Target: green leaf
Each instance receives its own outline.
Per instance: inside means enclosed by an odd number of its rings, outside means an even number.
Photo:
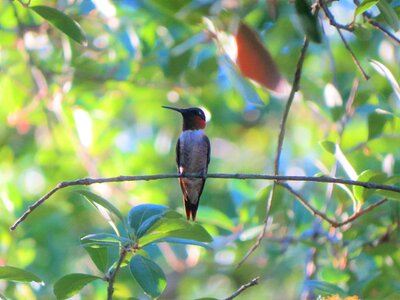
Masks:
[[[332,295],[337,294],[341,296],[346,296],[346,292],[339,287],[333,284],[327,282],[315,280],[306,280],[304,283],[305,286],[314,289],[316,294],[320,293],[324,295]]]
[[[155,298],[161,295],[165,288],[167,284],[166,278],[164,273],[160,267],[155,263],[149,259],[141,255],[137,254],[138,255],[133,256],[129,263],[129,267],[132,275],[148,296]]]
[[[364,187],[360,186],[353,186],[353,193],[358,202],[363,203],[367,195],[366,194],[366,190]],[[358,176],[357,181],[369,182],[371,178],[372,178],[378,175],[379,173],[376,172],[371,170],[367,170],[363,172]]]
[[[1,266],[0,269],[0,279],[15,281],[20,282],[43,282],[38,276],[33,273],[19,268],[8,266]]]
[[[336,148],[336,144],[333,142],[326,140],[319,142],[320,146],[326,151],[329,153],[334,154],[335,154]]]
[[[350,278],[350,275],[344,271],[338,269],[331,266],[324,266],[326,267],[322,267],[319,273],[319,276],[320,274],[322,280],[328,282],[335,284],[343,283],[347,282]]]
[[[114,234],[106,233],[100,233],[98,234],[93,234],[87,235],[81,238],[81,242],[83,243],[87,242],[89,243],[98,241],[101,242],[110,242],[118,244],[122,243],[123,244],[129,243],[133,243],[134,241],[130,239],[118,236]]]
[[[211,247],[207,244],[193,240],[188,239],[172,238],[163,238],[165,239],[158,240],[157,243],[165,242],[168,243],[172,243],[188,245],[193,245],[200,246],[207,249],[212,249],[212,247]]]
[[[363,13],[370,8],[378,3],[381,0],[364,0],[363,2],[358,5],[355,11],[355,12],[354,16],[358,16],[358,15]]]
[[[381,135],[387,120],[387,116],[384,114],[374,112],[368,115],[368,140],[370,140],[380,135]]]
[[[149,227],[151,227],[153,221],[156,220],[168,211],[168,209],[166,206],[153,204],[142,204],[134,207],[129,211],[128,218],[128,222],[129,226],[133,229],[137,236],[140,227],[140,233],[143,234],[146,232]]]
[[[58,299],[66,299],[76,294],[85,286],[91,282],[103,278],[96,276],[87,274],[75,273],[73,274],[69,274],[59,279],[54,285],[54,290],[53,288],[54,293]]]
[[[96,266],[101,272],[105,273],[108,267],[108,249],[105,247],[98,247],[84,246],[85,249],[88,253],[92,260]]]
[[[301,25],[305,33],[309,39],[316,43],[321,43],[322,39],[319,26],[318,21],[317,15],[312,14],[310,5],[305,1],[307,0],[295,0],[295,6],[296,12],[300,20]]]
[[[180,215],[178,219],[175,214],[169,212],[158,220],[146,233],[140,240],[139,245],[142,247],[146,245],[151,243],[158,242],[162,239],[169,238],[175,238],[193,240],[201,242],[212,242],[212,237],[208,233],[201,225],[194,223],[189,222]]]
[[[396,12],[386,0],[381,0],[377,5],[384,19],[389,26],[396,32],[400,29],[399,23],[399,17],[398,17]]]
[[[72,39],[85,47],[87,45],[87,41],[86,36],[84,32],[78,23],[67,15],[60,11],[54,8],[42,5],[29,7],[35,12],[45,19],[54,26],[60,30]]]
[[[174,218],[181,218],[182,216],[178,213],[174,211],[167,211],[163,214],[153,216],[149,218],[144,222],[141,224],[137,232],[138,237],[140,237],[144,235],[158,220],[164,216],[169,219]]]
[[[94,205],[94,203],[95,203],[103,207],[114,214],[115,215],[124,223],[124,219],[122,213],[111,203],[105,199],[89,191],[81,190],[77,192],[86,198],[90,203]]]

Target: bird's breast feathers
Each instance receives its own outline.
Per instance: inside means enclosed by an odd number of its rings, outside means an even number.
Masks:
[[[179,142],[179,172],[181,173],[185,172],[188,173],[192,173],[207,172],[208,161],[209,145],[208,139],[204,134],[203,130],[186,130],[180,135]]]

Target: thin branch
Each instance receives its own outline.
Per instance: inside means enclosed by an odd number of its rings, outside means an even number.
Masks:
[[[370,205],[364,209],[353,213],[353,215],[341,222],[339,222],[329,217],[324,213],[314,208],[309,204],[305,198],[293,189],[287,184],[280,182],[276,183],[278,184],[286,189],[295,196],[298,201],[308,210],[314,215],[317,216],[326,221],[333,227],[338,228],[350,223],[361,216],[379,206],[388,201],[385,197],[377,202]]]
[[[307,50],[309,42],[306,36],[304,40],[297,63],[292,86],[285,108],[280,126],[280,130],[278,138],[277,149],[276,155],[274,163],[274,174],[278,177],[279,171],[280,157],[281,155],[285,133],[287,120],[291,106],[293,102],[295,94],[299,89],[299,85],[301,77],[302,68]],[[272,202],[275,190],[276,184],[274,183],[268,197],[267,205],[266,210],[266,214],[263,227],[256,241],[253,245],[248,251],[238,264],[237,267],[240,267],[249,256],[258,248],[262,241],[266,232],[268,226],[272,221],[270,214]]]
[[[337,22],[332,14],[327,7],[325,2],[323,1],[325,0],[318,0],[318,6],[323,10],[329,21],[330,25],[350,32],[353,32],[355,28],[353,22],[350,23],[345,25],[341,24]]]
[[[388,37],[390,38],[395,42],[400,45],[400,39],[398,38],[392,33],[384,27],[379,23],[369,17],[366,18],[366,19],[368,23],[372,25],[375,29],[379,30],[383,33]],[[366,15],[366,13],[363,14]]]
[[[400,193],[400,188],[393,186],[368,182],[357,181],[323,176],[293,176],[273,175],[251,174],[208,174],[204,176],[200,174],[187,174],[183,175],[177,174],[158,174],[156,175],[126,176],[122,176],[101,178],[86,178],[70,181],[61,182],[55,187],[30,206],[23,214],[10,228],[10,230],[15,230],[18,225],[35,209],[59,190],[70,186],[89,185],[99,183],[114,182],[137,181],[146,181],[155,180],[184,177],[187,178],[204,178],[227,179],[247,179],[262,180],[285,181],[323,182],[326,183],[336,183],[340,184],[361,186],[368,189],[372,189],[385,190]]]
[[[243,285],[235,292],[230,296],[224,299],[225,300],[230,300],[235,298],[244,291],[249,288],[253,286],[258,284],[259,282],[259,277],[256,277],[249,282]]]
[[[370,24],[376,29],[380,31],[388,37],[398,44],[400,44],[400,39],[397,37],[387,29],[378,22],[374,20],[372,14],[367,11],[365,11],[364,13],[363,11],[364,20],[368,22]],[[361,3],[357,0],[353,0],[354,4],[358,6]]]
[[[126,256],[130,250],[129,246],[124,246],[121,251],[119,259],[115,268],[112,273],[111,273],[109,278],[107,278],[108,283],[107,294],[107,300],[112,300],[112,296],[114,291],[114,284],[117,273],[118,273],[121,266],[121,265],[125,259]]]
[[[341,29],[345,29],[348,30],[352,27],[349,25],[343,26],[339,24],[335,21],[334,17],[326,6],[324,0],[318,0],[318,4],[320,8],[321,7],[329,21],[331,25],[335,27],[339,34],[341,38],[343,43],[348,51],[350,53],[354,63],[362,74],[365,80],[369,80],[369,77],[363,69],[357,58],[354,53],[351,49],[341,31]]]
[[[280,130],[278,139],[277,150],[277,154],[275,160],[275,175],[279,175],[279,163],[282,150],[283,143],[286,129],[286,124],[289,113],[295,94],[299,89],[299,85],[301,77],[302,68],[309,42],[307,38],[305,38],[296,67],[293,84],[289,97],[287,101],[285,109],[280,126]]]

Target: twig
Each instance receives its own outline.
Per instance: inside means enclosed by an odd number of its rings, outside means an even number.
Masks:
[[[295,196],[298,201],[308,210],[314,215],[317,216],[326,221],[333,227],[338,228],[343,226],[353,221],[359,217],[379,206],[386,202],[387,200],[385,197],[377,202],[370,205],[364,209],[353,213],[354,214],[342,222],[338,222],[320,211],[314,208],[306,201],[304,197],[294,190],[287,184],[280,182],[276,184],[278,184],[286,189]]]
[[[107,300],[112,300],[112,296],[114,291],[114,284],[116,276],[127,254],[130,250],[129,246],[124,246],[121,251],[120,254],[120,256],[116,266],[112,273],[111,273],[109,278],[107,278],[108,283],[107,294]]]
[[[367,11],[363,12],[363,14],[366,21],[370,24],[376,29],[380,31],[388,37],[398,44],[400,44],[400,39],[397,37],[387,29],[378,22],[374,20],[372,14]],[[357,6],[361,3],[357,0],[353,0],[353,1]]]
[[[299,84],[301,77],[302,68],[309,42],[307,38],[305,38],[300,54],[297,64],[293,82],[293,85],[287,101],[282,119],[280,126],[280,130],[278,139],[277,152],[275,160],[275,175],[279,174],[279,164],[285,133],[286,128],[286,124],[289,113],[294,97],[295,93],[299,90]]]
[[[354,26],[352,21],[351,23],[344,25],[337,22],[332,14],[327,7],[324,1],[325,0],[318,0],[317,2],[319,7],[323,10],[329,21],[330,25],[347,31],[352,32],[354,31]]]
[[[343,29],[350,30],[348,29],[352,27],[350,25],[344,26],[341,25],[337,23],[336,22],[333,15],[331,14],[324,1],[322,0],[318,0],[318,5],[321,7],[329,21],[331,25],[335,27],[339,34],[341,38],[343,43],[348,51],[350,53],[354,63],[362,74],[365,80],[369,80],[369,77],[363,69],[361,65],[353,52],[348,44],[341,31],[341,29]]]
[[[85,185],[90,185],[98,183],[133,181],[146,181],[155,180],[184,177],[189,178],[204,178],[227,179],[246,179],[263,180],[286,181],[296,181],[315,182],[334,183],[361,186],[368,189],[374,189],[391,191],[400,193],[400,188],[393,186],[368,182],[357,181],[323,176],[293,176],[273,175],[251,174],[223,174],[208,174],[204,176],[199,174],[187,174],[183,175],[177,174],[162,174],[152,175],[130,176],[123,176],[100,178],[87,178],[70,181],[61,182],[55,187],[30,206],[23,214],[10,228],[11,230],[15,230],[18,225],[35,209],[59,190],[70,186]]]
[[[302,68],[305,57],[308,48],[309,40],[305,37],[298,61],[297,62],[292,88],[289,95],[282,118],[280,126],[280,130],[278,138],[277,149],[276,155],[274,163],[274,173],[277,177],[279,173],[279,168],[280,158],[282,150],[286,127],[286,124],[289,113],[295,94],[299,89],[299,84],[301,77]],[[264,220],[264,224],[262,230],[257,238],[256,242],[252,246],[238,264],[237,267],[240,267],[249,256],[258,248],[262,241],[266,232],[268,226],[272,221],[270,218],[270,214],[273,196],[274,194],[276,185],[274,183],[268,197],[267,205],[266,210],[266,215]]]
[[[379,23],[374,20],[370,19],[372,18],[367,17],[366,19],[368,23],[372,25],[372,26],[378,30],[379,30],[385,34],[386,36],[390,38],[395,42],[400,45],[400,39],[398,38],[384,27]]]
[[[249,282],[243,285],[235,292],[230,296],[224,299],[225,300],[229,300],[233,299],[243,292],[244,291],[249,288],[253,286],[258,284],[259,282],[259,277],[256,277]]]

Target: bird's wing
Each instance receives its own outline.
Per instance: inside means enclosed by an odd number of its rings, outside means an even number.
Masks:
[[[211,148],[209,138],[205,135],[204,134],[204,139],[207,145],[207,166],[208,168],[208,164],[210,163],[210,154]]]
[[[180,165],[180,139],[177,140],[176,149],[176,162],[178,167],[178,171],[180,174],[180,169],[179,171]]]

